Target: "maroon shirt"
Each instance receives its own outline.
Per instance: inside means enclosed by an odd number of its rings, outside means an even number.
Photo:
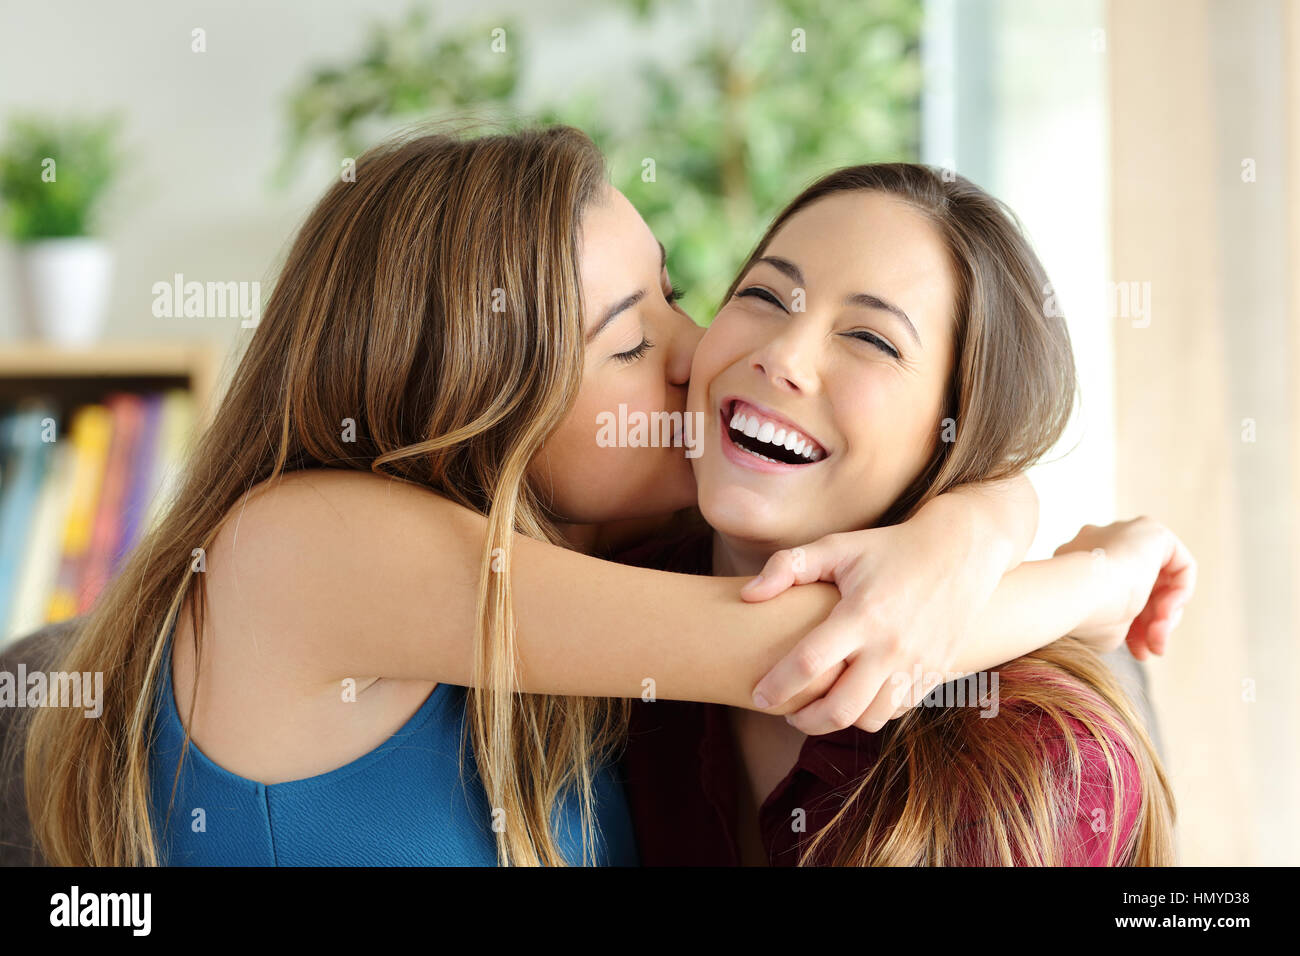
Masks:
[[[741,863],[738,823],[742,760],[723,705],[662,700],[652,702],[632,701],[628,743],[622,762],[623,783],[644,866],[733,866]],[[881,736],[852,728],[806,739],[794,766],[762,803],[758,813],[761,839],[771,865],[797,865],[803,845],[825,826],[879,757]],[[1083,764],[1077,816],[1066,839],[1064,858],[1068,865],[1105,865],[1110,839],[1109,830],[1093,831],[1093,809],[1101,808],[1108,819],[1113,805],[1113,781],[1100,744],[1077,723],[1073,725]],[[711,574],[711,536],[694,535],[671,543],[646,545],[617,556],[625,563],[695,574]],[[1137,763],[1121,744],[1114,747],[1124,785],[1119,847],[1123,846],[1137,818],[1141,800]],[[1052,756],[1064,765],[1068,752],[1063,739],[1046,742]],[[803,810],[803,830],[794,827],[795,811]]]

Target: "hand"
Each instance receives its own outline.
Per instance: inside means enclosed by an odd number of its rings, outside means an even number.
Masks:
[[[1133,657],[1143,661],[1151,654],[1163,655],[1171,631],[1179,623],[1183,610],[1195,590],[1197,562],[1182,542],[1166,527],[1149,518],[1141,517],[1100,527],[1086,524],[1074,539],[1056,550],[1057,555],[1078,551],[1091,551],[1096,557],[1100,586],[1097,610],[1071,635],[1084,639],[1100,653],[1112,651],[1126,640]]]
[[[836,584],[843,596],[831,614],[768,673],[755,688],[755,704],[761,709],[775,708],[834,671],[843,670],[828,693],[786,718],[804,734],[826,734],[852,725],[873,733],[923,699],[935,687],[952,677],[951,663],[971,621],[989,600],[1007,563],[994,547],[978,547],[972,532],[949,512],[931,510],[931,519],[923,520],[924,511],[901,525],[829,535],[807,546],[776,552],[741,594],[748,601],[768,600],[796,584],[824,581]]]

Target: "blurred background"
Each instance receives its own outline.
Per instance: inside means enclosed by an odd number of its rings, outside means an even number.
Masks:
[[[769,217],[810,180],[836,166],[880,160],[924,161],[961,172],[1017,211],[1053,279],[1043,302],[1068,316],[1080,372],[1083,402],[1058,457],[1034,471],[1043,511],[1032,557],[1047,556],[1082,525],[1150,513],[1176,530],[1200,560],[1199,590],[1165,657],[1144,665],[1164,758],[1178,799],[1180,860],[1188,865],[1300,863],[1300,703],[1300,442],[1300,1],[1286,0],[634,0],[615,2],[255,0],[0,3],[0,208],[6,259],[0,266],[0,644],[85,609],[156,512],[249,336],[294,232],[315,200],[364,148],[398,127],[436,117],[570,122],[589,132],[608,155],[612,177],[664,243],[687,309],[703,325]]]

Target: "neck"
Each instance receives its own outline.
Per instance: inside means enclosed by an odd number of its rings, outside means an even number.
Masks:
[[[599,526],[588,524],[573,524],[563,523],[555,526],[570,547],[577,551],[590,554],[595,552],[599,534]]]
[[[686,520],[683,512],[606,522],[601,524],[557,523],[556,527],[570,547],[583,553],[599,555],[611,553],[637,544],[659,534],[671,534],[675,527]]]
[[[715,576],[752,576],[757,575],[777,548],[768,543],[750,541],[721,534],[715,531],[713,536],[712,555],[712,571]]]

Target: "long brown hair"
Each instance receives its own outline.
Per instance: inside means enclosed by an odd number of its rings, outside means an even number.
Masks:
[[[1133,706],[1101,658],[1079,640],[1064,638],[998,670],[998,713],[990,719],[973,706],[917,706],[880,731],[880,757],[828,823],[805,843],[801,862],[847,865],[1059,864],[1067,859],[1073,819],[1096,809],[1108,832],[1107,862],[1157,866],[1173,862],[1173,798],[1158,758]],[[1072,414],[1077,387],[1068,329],[1058,310],[1045,308],[1048,278],[1011,210],[964,177],[916,164],[892,163],[845,167],[813,183],[776,217],[727,292],[727,299],[789,218],[819,199],[850,191],[878,191],[904,201],[931,221],[947,246],[958,289],[954,320],[954,364],[944,405],[956,436],[937,442],[930,460],[879,521],[883,526],[907,519],[930,499],[960,484],[1005,478],[1023,472],[1057,444]],[[1082,807],[1085,763],[1107,766],[1112,799],[1109,807]],[[1125,808],[1139,805],[1136,822],[1124,842],[1119,839]],[[1121,768],[1136,763],[1136,780]]]
[[[481,565],[474,687],[466,703],[477,771],[491,806],[504,811],[505,828],[494,828],[501,863],[563,865],[551,813],[561,794],[577,793],[586,861],[594,846],[594,769],[621,737],[625,716],[622,702],[517,694],[510,576],[491,572],[493,555],[508,567],[513,532],[564,544],[526,472],[530,461],[570,408],[581,383],[583,347],[579,246],[582,212],[600,197],[605,178],[603,159],[586,135],[567,127],[478,136],[410,130],[360,156],[353,181],[335,182],[305,220],[215,418],[199,439],[174,500],[97,600],[61,669],[106,674],[103,717],[89,721],[70,708],[45,708],[33,718],[26,753],[27,800],[38,844],[50,863],[80,865],[153,865],[160,862],[149,799],[148,759],[153,695],[165,657],[166,636],[188,593],[199,662],[206,587],[190,568],[195,548],[209,548],[231,506],[257,484],[301,468],[368,471],[422,486],[487,516],[490,530]]]

